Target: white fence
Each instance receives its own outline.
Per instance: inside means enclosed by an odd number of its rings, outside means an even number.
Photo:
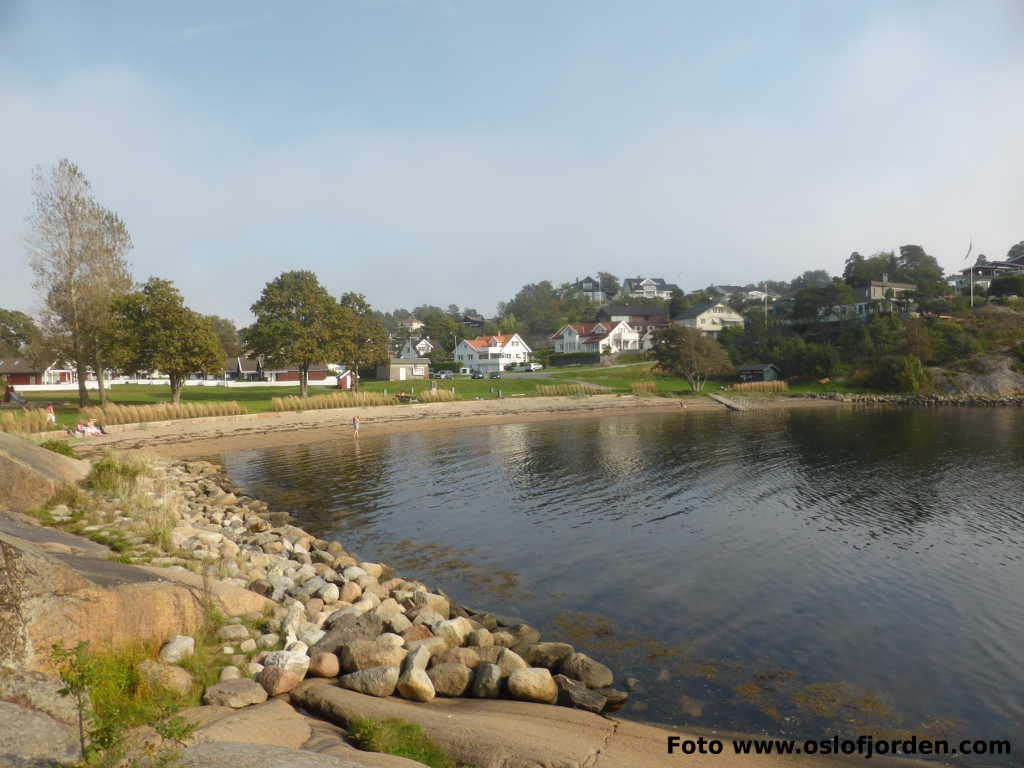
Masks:
[[[186,386],[193,387],[198,386],[231,388],[278,387],[297,387],[300,383],[296,381],[272,382],[250,382],[223,380],[190,380],[185,381]],[[61,384],[14,385],[16,392],[66,391],[78,391],[78,383]],[[107,382],[113,387],[126,384],[163,386],[169,386],[169,379],[165,378],[143,379],[130,379],[118,378]],[[322,380],[309,382],[311,387],[337,387],[337,377],[331,376]],[[90,390],[96,390],[98,386],[96,380],[88,380],[85,387]]]

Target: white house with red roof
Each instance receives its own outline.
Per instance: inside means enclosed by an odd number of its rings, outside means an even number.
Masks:
[[[614,354],[623,351],[640,351],[640,333],[625,321],[570,324],[564,326],[551,336],[555,353],[579,353]]]
[[[475,369],[485,373],[505,370],[508,365],[524,363],[529,361],[532,350],[518,334],[500,334],[489,336],[485,335],[470,339],[463,339],[453,351],[455,362],[462,368]]]

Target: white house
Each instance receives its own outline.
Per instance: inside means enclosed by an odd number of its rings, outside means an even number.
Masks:
[[[429,338],[425,338],[417,340],[410,337],[405,343],[400,352],[398,357],[402,359],[411,359],[427,357],[433,350],[440,348],[440,344]]]
[[[400,326],[408,332],[414,332],[424,327],[424,323],[415,317],[411,316],[400,321]]]
[[[625,322],[609,322],[602,322],[565,325],[552,335],[553,346],[555,353],[580,353],[613,354],[623,351],[636,351],[640,349],[640,333]]]
[[[652,298],[671,299],[674,291],[680,290],[678,286],[667,282],[661,278],[649,278],[640,277],[636,278],[627,278],[623,280],[622,289],[622,295],[633,298]]]
[[[744,317],[723,302],[708,302],[693,307],[684,311],[672,319],[673,323],[684,326],[696,328],[705,335],[717,336],[725,327],[743,327],[745,322]]]
[[[605,293],[601,288],[600,281],[588,276],[581,280],[578,280],[575,286],[588,300],[594,303],[603,303],[606,299]]]
[[[528,362],[533,351],[518,334],[501,334],[489,336],[479,336],[473,339],[463,339],[454,350],[454,360],[461,367],[479,370],[485,373],[504,370],[508,365]]]

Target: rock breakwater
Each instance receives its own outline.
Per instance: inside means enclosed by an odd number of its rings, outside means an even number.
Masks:
[[[151,468],[176,512],[161,552],[150,551],[154,564],[191,569],[260,594],[277,604],[256,628],[234,619],[220,630],[221,652],[231,663],[207,693],[209,700],[257,702],[254,685],[272,697],[291,691],[308,677],[331,678],[341,687],[375,697],[397,696],[416,702],[430,702],[436,697],[515,698],[607,713],[621,708],[629,695],[613,687],[613,671],[566,643],[542,642],[540,632],[526,623],[456,603],[440,590],[400,576],[387,564],[361,561],[338,542],[318,539],[269,510],[265,503],[247,495],[214,465],[206,462],[152,462]],[[167,638],[167,651],[188,644],[180,638]]]
[[[810,393],[798,395],[792,397],[835,401],[863,405],[898,405],[927,407],[946,406],[975,407],[1024,407],[1024,395],[958,394],[864,394],[834,393]]]

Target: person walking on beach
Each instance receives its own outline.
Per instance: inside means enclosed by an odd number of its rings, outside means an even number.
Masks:
[[[358,439],[359,435],[360,421],[358,416],[353,416],[352,422],[353,436]]]

